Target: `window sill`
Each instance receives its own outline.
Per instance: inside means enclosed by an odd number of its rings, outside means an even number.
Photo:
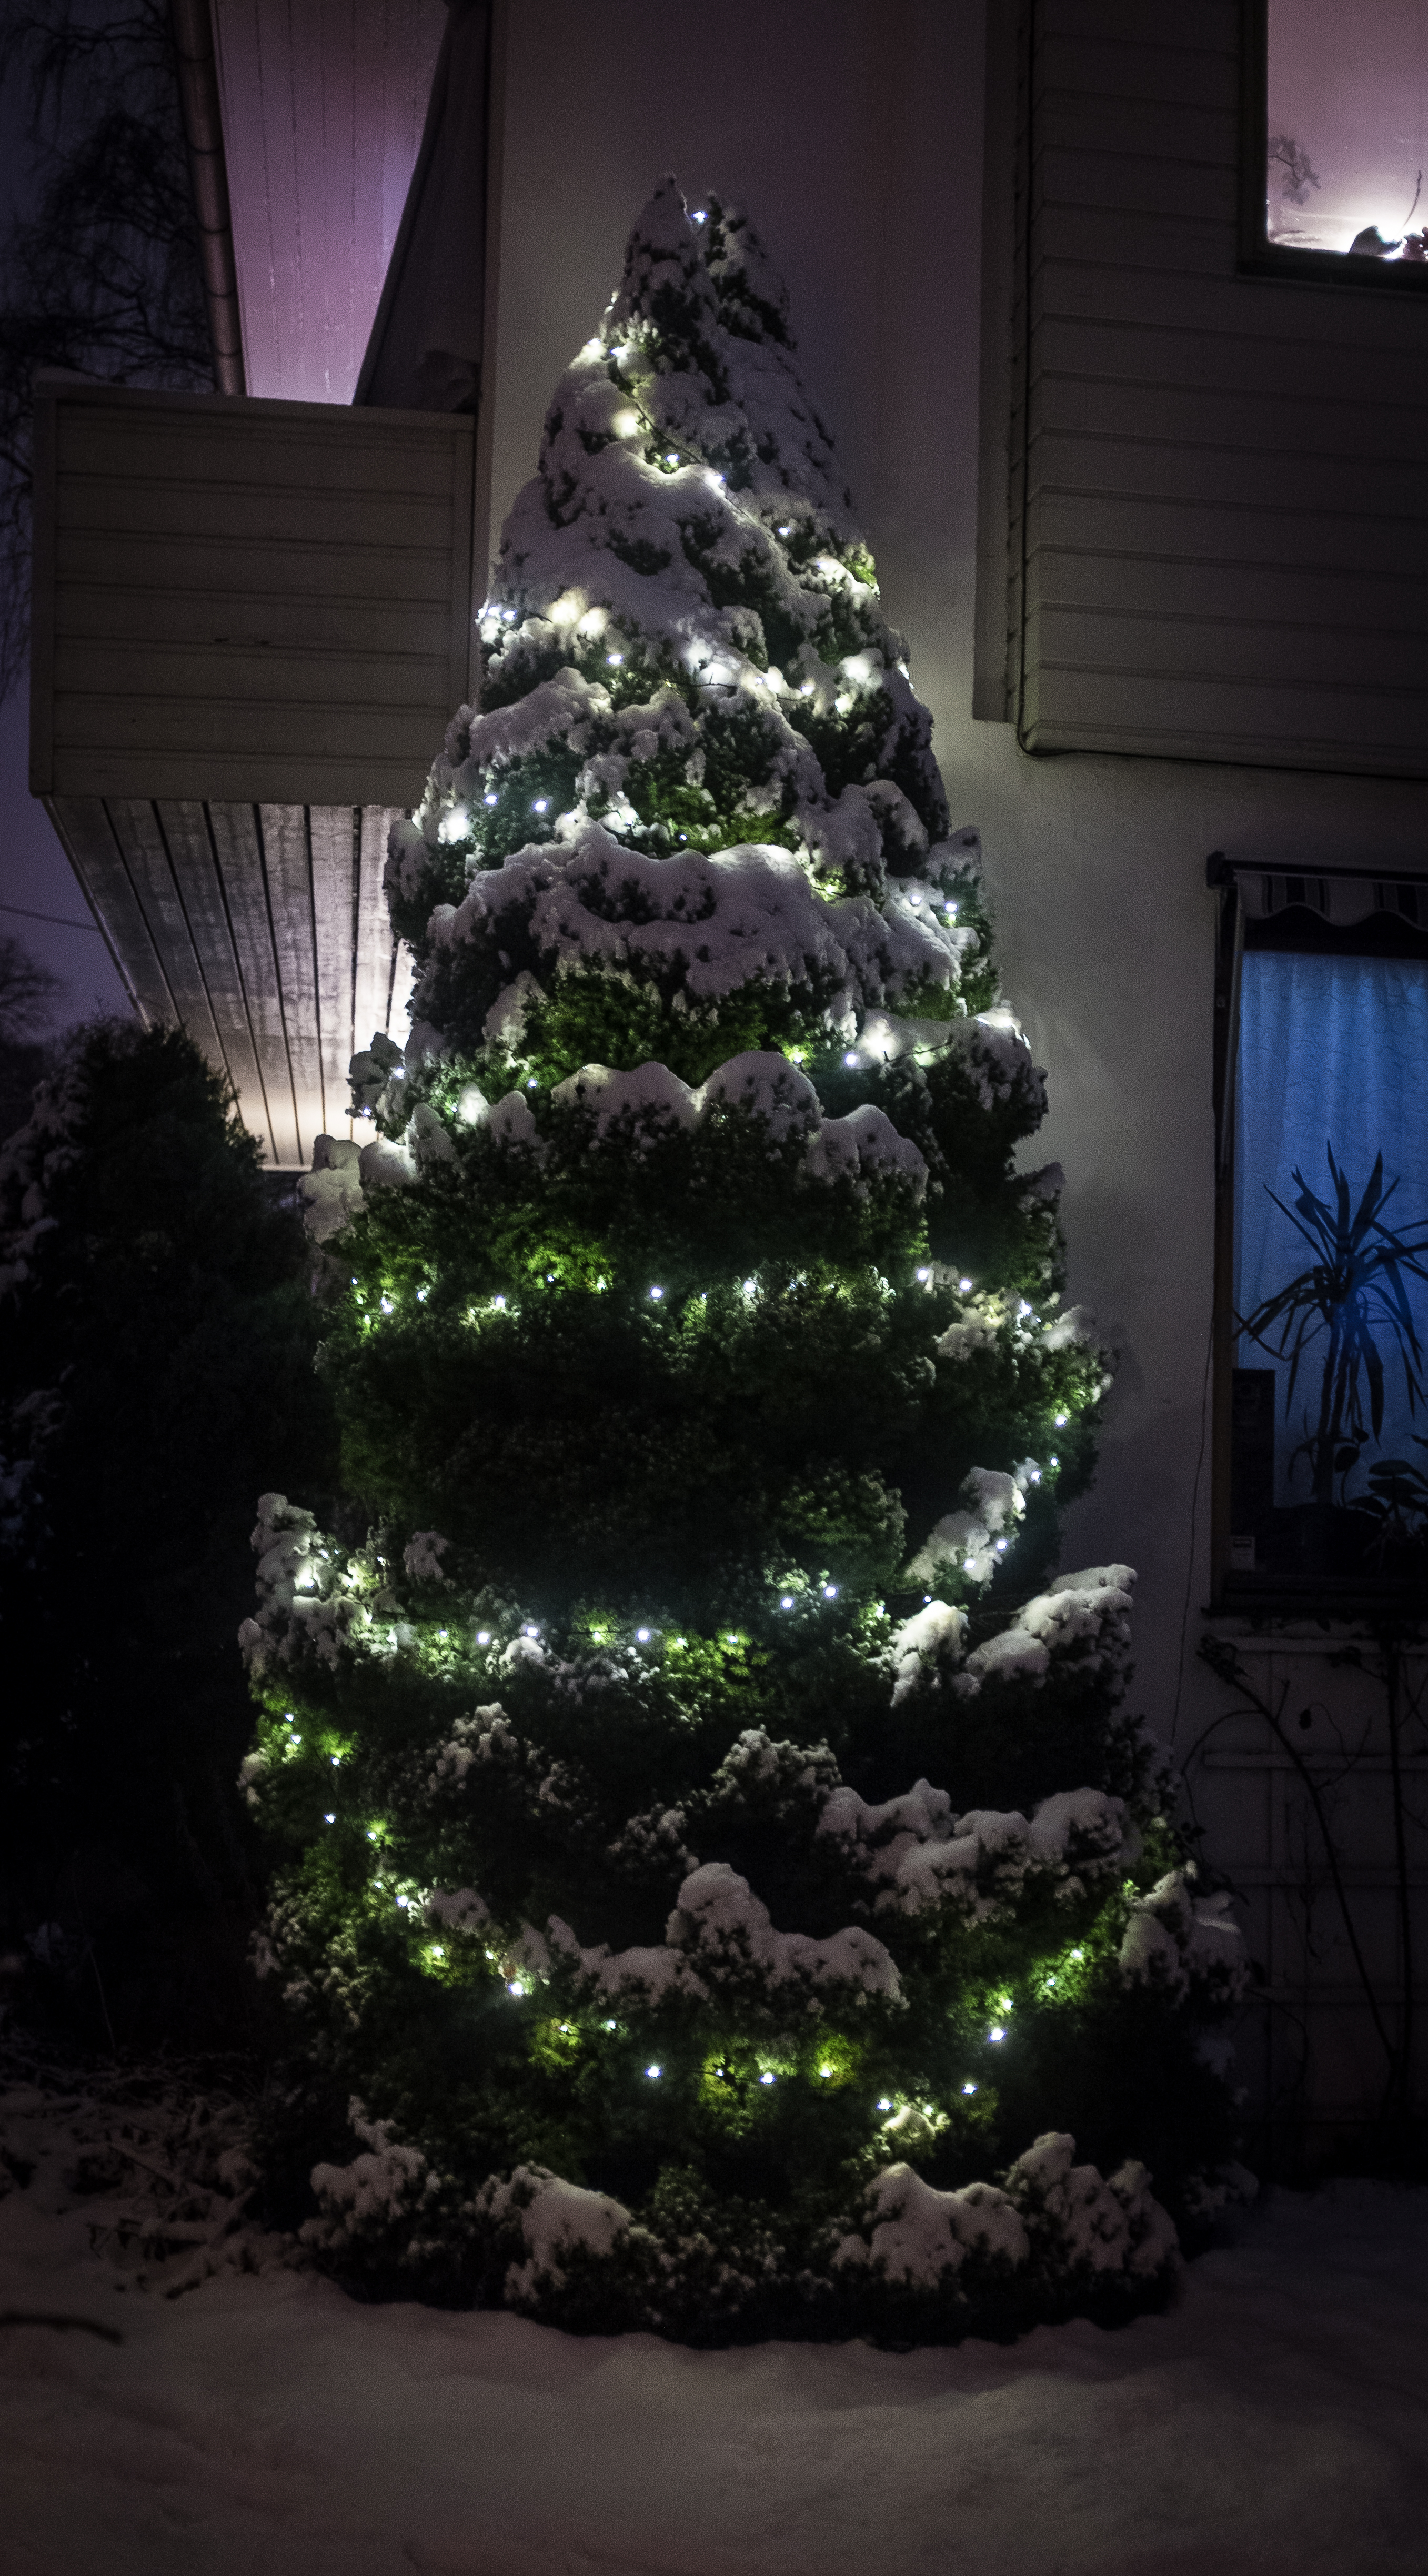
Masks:
[[[1428,1605],[1421,1588],[1390,1579],[1378,1582],[1360,1577],[1322,1578],[1301,1587],[1265,1576],[1227,1575],[1202,1609],[1202,1617],[1249,1619],[1253,1624],[1285,1618],[1321,1627],[1389,1621],[1412,1626],[1428,1625]]]
[[[1420,294],[1428,291],[1428,263],[1397,261],[1317,249],[1300,249],[1266,244],[1241,254],[1238,273],[1244,277],[1360,291]]]

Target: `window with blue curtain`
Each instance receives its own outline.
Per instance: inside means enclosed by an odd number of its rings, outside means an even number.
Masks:
[[[1272,925],[1250,923],[1240,973],[1234,1155],[1234,1344],[1230,1572],[1297,1589],[1318,1584],[1417,1585],[1428,1564],[1428,940],[1394,916],[1386,946],[1417,953],[1361,953],[1376,935],[1339,934],[1301,913],[1314,944],[1296,948],[1292,912]]]

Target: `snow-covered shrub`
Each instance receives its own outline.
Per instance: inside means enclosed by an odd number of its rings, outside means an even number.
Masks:
[[[333,2127],[358,2095],[361,2153],[319,2163],[313,2242],[336,2269],[507,2302],[573,2329],[637,2324],[704,2342],[772,2332],[940,2338],[1161,2295],[1180,2180],[1228,2151],[1228,2101],[1203,2052],[1233,1993],[1203,1962],[1233,1927],[1166,1894],[1187,1858],[1168,1820],[1165,1763],[1124,1705],[1133,1575],[1120,1565],[1055,1576],[1056,1508],[1085,1485],[1108,1361],[1083,1310],[1063,1307],[1058,1168],[1019,1170],[1046,1088],[996,979],[975,831],[952,828],[920,704],[822,424],[799,383],[782,293],[744,219],[713,200],[690,215],[668,182],[636,225],[617,298],[554,394],[536,477],[514,504],[482,626],[481,704],[456,713],[418,811],[393,829],[387,883],[395,924],[417,953],[414,1031],[353,1061],[354,1098],[375,1131],[356,1156],[325,1146],[305,1192],[328,1283],[323,1368],[343,1422],[343,1490],[331,1520],[275,1491],[259,1505],[257,1607],[242,1636],[265,1717],[244,1781],[282,1865],[264,1952]]]

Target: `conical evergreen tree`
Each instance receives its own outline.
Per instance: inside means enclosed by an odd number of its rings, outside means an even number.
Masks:
[[[1086,1483],[1107,1359],[1062,1291],[1057,1172],[1014,1168],[1044,1109],[1043,1080],[997,987],[973,831],[952,830],[919,703],[822,424],[798,383],[782,290],[744,218],[714,201],[691,216],[667,181],[634,228],[620,292],[553,398],[536,478],[516,500],[483,624],[482,704],[457,715],[417,816],[393,832],[390,903],[420,965],[411,1044],[357,1058],[353,1084],[380,1131],[364,1149],[325,1142],[306,1190],[334,1283],[325,1365],[339,1406],[351,1520],[341,1540],[278,1495],[261,1507],[260,1613],[244,1634],[267,1719],[246,1776],[282,1859],[267,1950],[307,2051],[271,2152],[318,2195],[310,2233],[336,2267],[443,2297],[495,2296],[567,2325],[645,2324],[692,2339],[860,2331],[937,2338],[1158,2296],[1175,2257],[1171,2218],[1203,2206],[1229,2113],[1204,2043],[1242,1974],[1225,1900],[1194,1894],[1156,1749],[1122,1707],[1131,1574],[1110,1566],[1053,1580],[1056,1504]]]

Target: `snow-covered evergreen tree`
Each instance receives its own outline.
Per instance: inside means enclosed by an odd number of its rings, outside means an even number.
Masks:
[[[1182,2217],[1227,2145],[1227,2098],[1206,2047],[1243,1974],[1224,1899],[1196,1895],[1155,1749],[1122,1707],[1132,1575],[1119,1565],[1054,1577],[1056,1505],[1085,1484],[1108,1363],[1081,1313],[1063,1308],[1057,1171],[1015,1167],[1044,1110],[1043,1079],[997,986],[973,830],[951,830],[929,733],[823,425],[798,381],[781,287],[744,218],[714,201],[690,216],[670,180],[636,224],[618,296],[557,390],[484,614],[481,711],[457,714],[417,815],[392,834],[391,911],[420,964],[410,1045],[377,1041],[352,1069],[371,1144],[322,1143],[306,1194],[333,1286],[326,1366],[342,1420],[347,1518],[339,1536],[278,1494],[262,1503],[258,1614],[243,1634],[266,1717],[245,1777],[282,1861],[265,1954],[307,2052],[271,2154],[317,2193],[309,2234],[337,2267],[588,2327],[639,2323],[694,2339],[864,2330],[935,2339],[1159,2295]]]

